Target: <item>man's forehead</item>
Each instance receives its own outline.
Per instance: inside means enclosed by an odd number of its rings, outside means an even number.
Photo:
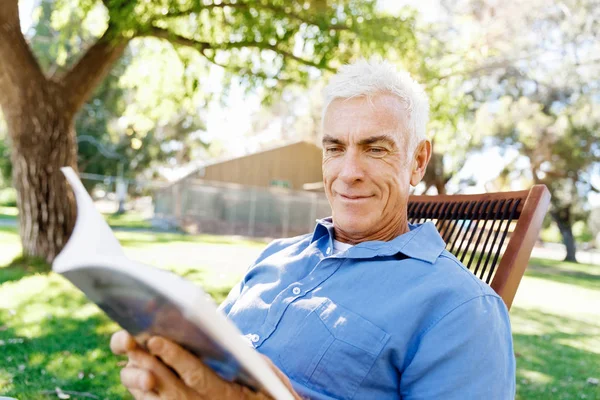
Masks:
[[[402,100],[396,96],[389,94],[379,94],[371,97],[364,96],[351,98],[339,98],[332,101],[324,114],[323,134],[332,137],[360,136],[381,135],[397,136],[398,138],[406,136],[406,128],[407,113],[406,106]]]

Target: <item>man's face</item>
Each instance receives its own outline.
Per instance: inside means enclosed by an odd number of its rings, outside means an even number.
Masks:
[[[406,115],[404,103],[397,97],[390,94],[378,94],[369,100],[365,97],[358,97],[350,99],[336,99],[330,104],[324,117],[323,132],[323,173],[325,190],[333,212],[333,219],[336,233],[341,232],[344,238],[356,242],[378,238],[380,233],[398,228],[406,230],[406,206],[411,181],[412,155],[407,154],[409,134],[406,129]]]

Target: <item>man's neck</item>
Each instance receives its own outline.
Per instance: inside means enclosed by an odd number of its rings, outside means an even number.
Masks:
[[[384,228],[375,232],[357,233],[351,233],[345,232],[341,229],[335,226],[335,220],[334,223],[335,240],[344,243],[355,245],[359,243],[370,241],[390,241],[410,230],[406,219],[404,218],[393,224],[389,224]]]

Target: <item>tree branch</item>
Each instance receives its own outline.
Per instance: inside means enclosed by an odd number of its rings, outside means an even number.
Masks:
[[[25,40],[21,31],[18,10],[18,0],[4,0],[0,6],[0,61],[0,93],[0,105],[6,113],[10,109],[18,109],[13,107],[20,102],[24,98],[20,92],[26,83],[35,86],[43,86],[46,81],[46,79],[38,63]]]
[[[568,174],[564,172],[560,171],[543,171],[547,177],[550,177],[556,179],[563,179],[568,177]]]
[[[116,60],[122,55],[130,39],[116,34],[116,29],[109,22],[109,26],[103,35],[85,53],[76,64],[61,77],[58,80],[64,89],[74,110],[78,110],[87,100],[97,86],[108,73]]]
[[[202,52],[202,55],[210,62],[215,65],[241,76],[248,75],[252,75],[259,78],[264,79],[276,79],[272,76],[269,76],[262,72],[254,72],[246,67],[226,65],[217,62],[214,56],[209,56],[206,52]],[[276,77],[278,84],[289,83],[295,83],[292,79]],[[281,70],[276,73],[277,76],[281,71]]]
[[[591,191],[595,193],[600,193],[600,186],[597,186],[592,182],[590,177],[586,177],[588,178],[584,178],[584,183],[588,184],[590,188],[590,192]]]
[[[197,49],[201,53],[206,56],[205,52],[210,49],[215,50],[228,50],[236,48],[257,48],[263,50],[271,50],[281,55],[286,58],[291,59],[301,64],[321,69],[322,67],[316,62],[299,57],[288,51],[280,48],[276,44],[274,45],[264,42],[249,41],[214,43],[205,42],[192,39],[173,33],[165,29],[153,26],[148,30],[139,35],[142,36],[152,36],[164,39],[173,43]],[[325,67],[326,70],[335,71],[330,67]]]
[[[155,27],[152,30],[153,34],[151,36],[164,39],[176,44],[197,49],[208,61],[215,65],[240,75],[249,75],[249,74],[262,79],[275,79],[273,77],[261,72],[254,72],[249,69],[244,67],[227,65],[217,62],[215,57],[208,54],[207,50],[214,49],[210,43],[190,39],[176,35],[166,30]],[[284,82],[291,83],[291,80],[287,79],[278,78],[278,82]]]
[[[319,69],[321,69],[321,67],[318,63],[296,56],[292,53],[286,50],[284,50],[278,47],[277,44],[273,45],[266,42],[246,41],[241,41],[239,42],[233,42],[225,43],[212,47],[215,49],[222,50],[226,50],[236,48],[257,48],[263,50],[270,50],[275,52],[285,57],[286,58],[291,59],[301,64]],[[333,72],[335,71],[333,68],[326,66],[323,69]]]
[[[320,24],[306,17],[294,12],[288,11],[283,7],[277,6],[270,4],[263,4],[259,3],[255,4],[250,4],[239,2],[234,3],[226,2],[222,2],[218,4],[202,5],[197,7],[193,7],[186,10],[179,10],[167,13],[167,14],[156,19],[157,20],[167,18],[176,18],[193,14],[206,9],[214,9],[227,7],[241,9],[257,9],[268,10],[274,13],[306,24],[320,26]],[[340,30],[350,30],[349,26],[342,24],[327,25],[327,29]]]
[[[154,26],[147,30],[137,35],[141,37],[148,36],[164,39],[172,43],[188,47],[194,48],[200,52],[204,52],[206,50],[215,48],[210,43],[196,40],[185,37],[174,33],[166,29],[161,28]]]

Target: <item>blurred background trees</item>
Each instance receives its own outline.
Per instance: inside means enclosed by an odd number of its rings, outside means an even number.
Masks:
[[[22,35],[17,0],[8,0],[0,5],[0,23],[5,28],[0,43],[0,89],[3,93],[0,102],[11,143],[12,175],[19,207],[20,232],[25,256],[42,256],[51,261],[64,244],[72,228],[75,216],[73,199],[58,171],[59,167],[67,165],[77,168],[77,141],[74,121],[113,67],[123,55],[131,57],[127,70],[118,81],[126,88],[135,88],[127,105],[107,99],[108,113],[122,114],[113,130],[120,139],[112,139],[115,149],[130,147],[137,152],[130,162],[134,169],[157,154],[139,157],[137,150],[158,143],[176,150],[187,149],[178,139],[190,137],[202,125],[194,118],[206,103],[209,91],[208,72],[214,65],[222,68],[225,89],[235,75],[247,90],[261,87],[260,96],[268,101],[286,84],[306,84],[320,75],[319,70],[331,71],[358,55],[384,54],[392,49],[401,50],[405,59],[417,59],[412,13],[399,18],[377,13],[375,2],[340,1],[333,5],[321,0],[288,3],[282,1],[206,2],[197,0],[144,2],[132,0],[60,0],[42,3],[32,39]],[[91,121],[80,115],[79,124],[96,125],[93,105],[83,112],[93,116]]]
[[[0,20],[12,27],[9,35],[0,36],[0,88],[4,94],[0,100],[4,119],[0,118],[0,185],[12,181],[19,194],[20,212],[21,235],[26,254],[53,257],[67,236],[72,222],[72,203],[54,200],[51,193],[65,193],[61,177],[56,174],[57,163],[78,166],[80,171],[102,175],[153,178],[166,167],[179,167],[234,154],[231,141],[243,142],[247,151],[302,139],[318,143],[321,105],[319,81],[344,63],[360,57],[380,56],[400,65],[425,85],[432,103],[429,133],[434,145],[431,163],[419,192],[434,193],[521,189],[536,183],[546,184],[552,192],[552,206],[547,224],[556,227],[567,250],[567,259],[575,261],[577,226],[591,227],[594,194],[600,191],[600,80],[600,9],[596,0],[528,1],[441,0],[406,6],[389,0],[369,1],[229,1],[34,0],[29,30],[21,35],[15,0],[0,4]],[[258,102],[244,132],[217,132],[208,126],[216,113],[226,120],[236,119],[240,107]],[[55,220],[52,235],[40,228]],[[484,176],[483,169],[496,171]]]
[[[488,64],[494,68],[478,81],[488,90],[478,96],[482,105],[478,107],[476,129],[491,136],[492,144],[514,151],[501,176],[507,181],[523,180],[527,183],[541,183],[547,185],[552,195],[552,205],[549,213],[559,230],[567,250],[566,260],[575,261],[576,249],[572,226],[576,221],[585,222],[590,211],[589,194],[593,192],[599,193],[598,182],[592,179],[600,173],[600,80],[600,8],[595,0],[573,0],[550,3],[538,0],[525,3],[509,1],[495,7],[479,1],[465,2],[463,12],[472,19],[481,45],[490,55]],[[478,75],[481,67],[476,67]]]

